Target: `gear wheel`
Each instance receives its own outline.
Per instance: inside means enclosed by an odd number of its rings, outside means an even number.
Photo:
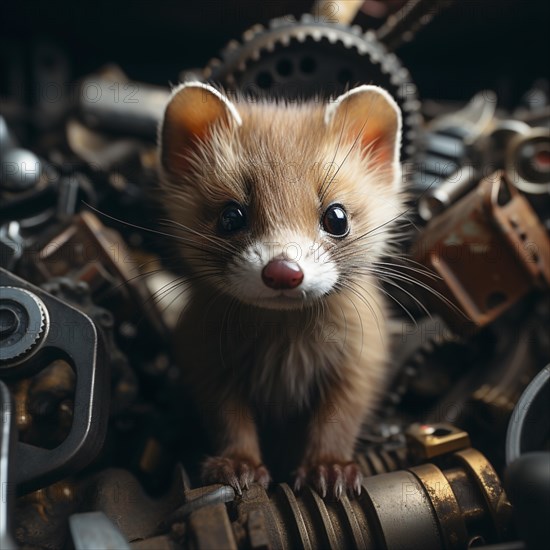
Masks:
[[[39,343],[44,337],[48,329],[48,311],[42,300],[32,293],[21,288],[5,286],[1,287],[0,309],[0,369],[5,365],[20,361],[23,357],[35,352]]]
[[[403,159],[410,159],[415,152],[417,136],[422,122],[417,90],[407,69],[403,67],[397,57],[388,51],[372,32],[363,33],[361,27],[319,22],[313,15],[305,14],[298,22],[291,16],[272,20],[267,27],[256,25],[244,32],[241,43],[232,40],[222,51],[220,57],[211,60],[203,72],[204,79],[221,85],[228,90],[238,90],[253,98],[265,96],[285,98],[291,100],[301,98],[328,98],[335,97],[356,84],[376,84],[386,89],[395,99],[403,112]]]
[[[410,340],[405,347],[405,354],[395,359],[400,366],[380,409],[382,416],[388,418],[395,414],[405,396],[411,391],[418,399],[433,399],[451,384],[452,358],[463,357],[468,348],[462,339],[450,331],[442,319],[435,315],[431,317],[419,320],[414,332],[406,337]]]

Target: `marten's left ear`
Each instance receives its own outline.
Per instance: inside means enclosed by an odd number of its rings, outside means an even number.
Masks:
[[[369,85],[363,85],[346,92],[328,105],[325,112],[325,123],[335,132],[342,135],[348,145],[355,143],[361,150],[364,156],[370,157],[375,164],[384,163],[399,164],[401,137],[402,119],[400,110],[397,104],[390,94],[380,87]]]

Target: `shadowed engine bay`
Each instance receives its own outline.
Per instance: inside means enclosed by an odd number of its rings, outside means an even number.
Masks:
[[[490,70],[468,49],[463,63],[443,60],[441,39],[452,42],[454,25],[473,19],[472,40],[476,46],[502,38],[518,9],[548,23],[548,9],[541,3],[505,2],[498,20],[491,19],[500,4],[490,1],[479,12],[472,2],[414,0],[349,2],[271,2],[263,6],[237,1],[234,9],[214,2],[185,9],[135,4],[135,29],[78,60],[102,30],[82,30],[82,47],[70,20],[76,8],[61,2],[57,28],[49,7],[24,1],[5,17],[0,60],[3,82],[0,92],[0,396],[2,415],[0,438],[0,549],[46,549],[320,548],[542,548],[550,541],[550,229],[550,79],[536,61],[540,42],[517,44],[514,69],[499,61]],[[375,420],[362,430],[355,455],[365,477],[360,497],[325,500],[308,487],[296,495],[286,483],[273,483],[268,491],[255,484],[239,497],[230,486],[199,484],[197,465],[209,448],[194,409],[182,398],[180,369],[172,354],[172,333],[187,297],[180,289],[181,266],[155,194],[157,179],[156,132],[173,83],[190,79],[217,83],[254,101],[261,97],[334,97],[358,83],[378,84],[389,91],[403,112],[402,162],[410,194],[402,262],[397,256],[383,281],[393,309],[391,384]],[[178,44],[174,21],[168,22],[166,43],[128,45],[140,29],[162,38],[162,21],[184,17],[189,37],[176,74],[161,52]],[[100,8],[107,37],[115,36],[122,19]],[[26,44],[15,25],[26,21],[34,38]],[[157,55],[158,63],[142,56],[147,47]],[[217,33],[210,38],[192,34],[208,32],[208,22]],[[471,80],[456,84],[471,69]],[[532,19],[518,16],[518,27]]]

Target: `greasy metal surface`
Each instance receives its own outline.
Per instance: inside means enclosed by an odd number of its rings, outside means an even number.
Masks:
[[[439,468],[432,464],[424,464],[422,465],[413,467],[408,470],[415,475],[423,485],[429,496],[437,517],[441,536],[444,548],[451,550],[463,548],[468,544],[468,533],[462,516],[462,512],[450,485],[448,481]]]
[[[512,512],[511,506],[503,489],[499,478],[491,465],[483,455],[474,449],[465,449],[452,455],[465,466],[469,474],[473,475],[480,491],[484,498],[486,503],[499,539],[506,540],[508,534],[511,530]]]
[[[545,229],[526,199],[510,184],[503,172],[498,172],[483,180],[466,196],[428,224],[413,248],[412,253],[415,259],[437,274],[440,279],[426,282],[455,305],[451,308],[441,299],[431,297],[432,305],[455,326],[465,326],[468,320],[477,327],[482,327],[494,320],[526,294],[538,287],[547,287],[550,280],[550,241]]]
[[[377,535],[378,547],[401,550],[422,548],[428,550],[441,548],[441,540],[436,518],[430,503],[429,497],[419,480],[411,472],[400,471],[368,478],[363,482],[364,494],[363,498],[369,504],[371,511],[376,518],[380,529]]]

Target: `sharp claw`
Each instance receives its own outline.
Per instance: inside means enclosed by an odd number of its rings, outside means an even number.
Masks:
[[[319,478],[318,483],[318,488],[321,495],[323,499],[326,497],[327,493],[327,485],[325,477],[322,474]]]
[[[238,496],[242,496],[242,490],[238,480],[235,479],[233,483],[232,481],[230,484],[233,488]]]
[[[360,496],[361,494],[362,486],[361,482],[361,478],[362,477],[358,476],[355,481],[354,486],[354,490],[357,496]]]
[[[336,483],[334,487],[334,495],[337,501],[339,501],[341,498],[343,492],[343,488],[341,483]]]

